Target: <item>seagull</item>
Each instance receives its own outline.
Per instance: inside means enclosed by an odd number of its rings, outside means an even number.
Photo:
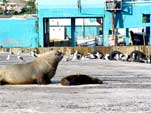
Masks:
[[[80,60],[89,60],[89,58],[85,56],[82,56]]]
[[[10,55],[8,55],[6,59],[6,60],[10,60]]]
[[[96,59],[96,56],[94,54],[88,53],[88,58],[92,59]]]
[[[31,56],[34,58],[39,56],[33,51],[31,51]]]
[[[132,55],[132,59],[134,60],[136,56],[136,54],[134,52]]]
[[[103,55],[99,52],[94,52],[92,53],[88,53],[88,58],[93,59],[102,59]]]
[[[25,62],[24,58],[19,55],[18,54],[17,58],[19,61],[24,62]]]
[[[75,52],[72,56],[71,54],[72,58],[71,60],[73,61],[77,59],[77,51],[75,51]]]
[[[18,50],[17,55],[20,55],[22,53],[19,51]]]
[[[123,56],[124,58],[124,54],[119,54],[119,55],[120,60]]]
[[[109,56],[111,56],[109,54],[105,54],[104,58],[105,60],[109,60]]]
[[[83,56],[82,55],[81,60],[85,60],[85,57]]]
[[[9,54],[14,55],[14,52],[12,51],[9,52],[11,53]]]
[[[128,55],[126,53],[125,55],[123,55],[119,58],[123,61],[127,61],[128,59]]]
[[[96,59],[100,59],[101,57],[99,52],[95,52],[97,53],[93,54],[95,58]]]
[[[120,59],[119,54],[116,54],[114,58],[115,60],[119,60]]]
[[[80,60],[82,56],[81,55],[77,50],[76,50],[74,54],[73,53],[72,61],[76,60]]]
[[[151,60],[148,56],[147,61],[147,63],[151,63]]]

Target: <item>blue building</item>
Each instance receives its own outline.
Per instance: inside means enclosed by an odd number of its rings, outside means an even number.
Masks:
[[[105,13],[104,6],[104,1],[100,0],[94,0],[93,2],[90,0],[72,0],[74,1],[58,0],[54,2],[56,3],[49,1],[51,0],[40,1],[42,0],[37,0],[38,6],[38,11],[39,33],[40,45],[43,46],[47,45],[48,44],[44,42],[49,42],[47,41],[48,39],[50,34],[49,33],[49,19],[53,19],[57,18],[64,19],[64,18],[72,20],[71,21],[71,46],[76,46],[76,31],[78,31],[76,25],[76,19],[83,18],[89,18],[93,20],[95,17],[95,19],[104,17],[104,11]],[[100,32],[96,30],[97,34],[98,35],[99,35],[98,32]],[[96,27],[98,27],[97,25]],[[92,26],[91,27],[92,29]],[[79,28],[80,30],[80,27]],[[87,33],[86,34],[87,36]],[[95,34],[96,36],[96,33]]]
[[[42,0],[37,0],[38,5],[38,9],[39,29],[39,35],[40,43],[43,47],[44,46],[45,38],[50,35],[44,35],[47,34],[47,26],[50,18],[70,18],[71,20],[71,28],[72,46],[76,45],[75,27],[76,29],[75,23],[75,19],[78,18],[97,18],[95,19],[101,18],[103,22],[103,45],[105,46],[109,46],[109,39],[110,31],[113,31],[113,29],[119,29],[123,28],[125,31],[125,41],[127,46],[129,43],[129,32],[131,28],[145,29],[146,34],[150,37],[150,23],[151,25],[150,18],[151,10],[150,8],[151,4],[150,0],[99,0],[88,0],[76,0],[70,1],[62,0],[58,0],[54,3],[49,0],[40,1]],[[119,3],[120,5],[118,8],[114,7],[115,3]],[[109,4],[106,3],[110,3],[109,5],[111,5],[110,7],[106,6]],[[150,45],[150,42],[146,43]]]
[[[71,39],[71,46],[76,46],[77,38],[77,32],[80,32],[80,29],[82,29],[82,26],[76,26],[76,19],[87,19],[98,22],[98,25],[89,26],[85,26],[85,34],[80,35],[89,35],[88,29],[91,29],[93,31],[93,35],[100,37],[103,42],[102,46],[110,46],[110,39],[118,40],[117,32],[121,29],[124,31],[124,37],[127,46],[130,42],[130,37],[129,33],[133,28],[142,29],[145,34],[149,40],[145,45],[151,45],[150,36],[150,30],[151,22],[150,18],[151,12],[151,0],[92,0],[69,0],[71,1],[63,0],[55,0],[55,2],[51,0],[36,0],[37,10],[37,18],[27,19],[19,19],[14,20],[2,19],[0,21],[1,28],[0,37],[0,42],[2,46],[11,47],[39,47],[52,46],[49,42],[50,36],[50,28],[55,26],[50,26],[50,19],[70,19],[70,25],[64,27],[68,30],[66,33]],[[3,41],[7,39],[6,37],[13,38],[10,40],[15,40],[15,44],[11,43],[14,41]],[[10,42],[7,45],[6,42]],[[101,27],[101,32],[100,30]],[[132,31],[135,32],[137,31]]]
[[[20,47],[25,47],[23,48],[30,47],[38,47],[39,42],[38,35],[38,31],[36,25],[37,27],[37,18],[0,18],[0,45],[3,47],[11,48],[12,46],[13,48]]]

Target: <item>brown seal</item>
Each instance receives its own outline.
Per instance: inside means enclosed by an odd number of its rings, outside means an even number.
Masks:
[[[103,81],[98,79],[99,78],[94,78],[87,75],[81,74],[78,74],[74,75],[70,75],[66,77],[65,76],[62,80],[61,78],[61,84],[67,86],[73,85],[77,85],[92,84],[103,84]]]
[[[0,69],[0,83],[3,84],[35,84],[33,83],[42,84],[47,84],[51,83],[50,79],[54,76],[57,68],[58,64],[63,57],[63,53],[58,51],[53,50],[53,51],[48,52],[41,55],[31,62],[23,64],[20,64],[8,65]]]

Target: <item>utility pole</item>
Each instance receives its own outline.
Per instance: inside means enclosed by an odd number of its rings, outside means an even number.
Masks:
[[[112,37],[114,40],[115,46],[117,42],[116,42],[115,29],[115,22],[114,15],[115,13],[113,8],[112,13]]]
[[[85,18],[83,18],[83,27],[82,31],[83,35],[83,38],[85,38]]]
[[[145,40],[144,27],[142,30],[143,39],[144,47],[146,45]]]

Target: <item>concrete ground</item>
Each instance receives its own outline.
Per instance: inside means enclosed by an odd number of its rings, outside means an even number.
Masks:
[[[55,76],[52,80],[52,84],[48,85],[8,85],[0,86],[0,113],[151,113],[151,71],[150,73],[151,68],[151,64],[147,64],[130,62],[112,61],[98,60],[85,60],[81,61],[73,61],[67,62],[62,60],[59,65]],[[104,81],[104,84],[100,85],[91,85],[69,86],[62,86],[59,82],[62,78],[68,75],[73,74],[77,74],[75,73],[86,74],[91,76],[96,77]],[[13,60],[7,61],[1,60],[0,63],[2,65],[11,64],[16,62],[16,60],[12,61]],[[29,60],[33,60],[28,56],[25,57]],[[15,56],[11,57],[15,59]]]

